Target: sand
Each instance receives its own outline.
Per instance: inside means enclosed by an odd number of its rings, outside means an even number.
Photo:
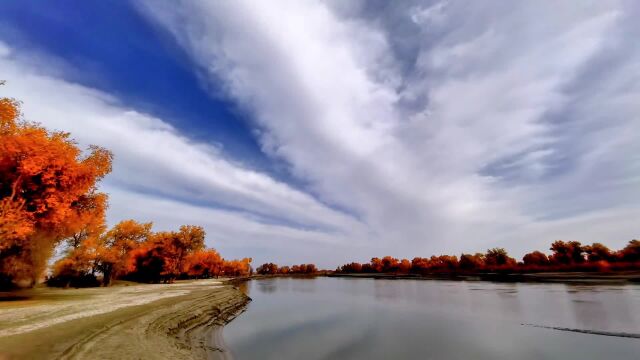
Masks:
[[[220,328],[243,311],[250,299],[236,288],[221,281],[209,280],[179,282],[172,284],[118,286],[107,288],[75,289],[51,289],[45,288],[3,295],[4,301],[0,301],[0,359],[217,359],[229,358],[220,333]]]

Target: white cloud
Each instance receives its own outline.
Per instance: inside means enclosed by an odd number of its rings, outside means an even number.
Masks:
[[[109,220],[111,224],[130,217],[144,221],[154,221],[158,228],[165,229],[188,223],[206,225],[211,239],[224,238],[227,244],[232,244],[232,240],[253,245],[246,249],[246,256],[254,256],[262,260],[270,260],[251,253],[252,248],[273,248],[273,243],[280,244],[279,257],[284,250],[301,246],[296,242],[315,243],[318,248],[335,243],[335,239],[351,237],[364,229],[358,221],[319,202],[311,196],[273,178],[225,158],[214,147],[192,141],[162,120],[124,107],[114,98],[104,93],[46,74],[48,59],[18,50],[0,55],[0,73],[7,83],[0,88],[0,96],[10,96],[22,101],[22,111],[27,120],[40,122],[48,128],[69,131],[82,147],[92,144],[103,146],[114,152],[114,171],[105,179],[103,188],[110,194]],[[51,73],[60,74],[54,68]]]
[[[0,78],[10,80],[0,91],[23,101],[26,117],[52,127],[70,131],[83,144],[95,143],[115,150],[115,169],[103,187],[112,194],[111,222],[124,217],[155,220],[161,229],[188,223],[204,224],[214,244],[234,256],[254,256],[257,261],[296,262],[316,261],[323,266],[389,254],[403,257],[482,250],[499,244],[518,256],[531,249],[543,249],[556,238],[605,242],[617,248],[638,235],[636,224],[640,210],[640,118],[640,49],[628,43],[640,35],[640,28],[634,23],[640,11],[630,3],[600,2],[582,5],[578,3],[440,2],[432,4],[397,2],[381,11],[369,4],[312,1],[251,2],[247,1],[173,2],[148,1],[140,4],[140,11],[156,24],[168,30],[200,66],[197,70],[253,116],[264,152],[288,164],[293,175],[311,185],[302,191],[223,156],[216,147],[193,141],[162,120],[123,106],[115,97],[64,80],[64,63],[0,44]],[[354,216],[324,205],[333,203]]]
[[[552,229],[562,222],[572,224],[583,241],[593,240],[590,229],[608,229],[608,242],[616,246],[633,237],[632,226],[616,226],[609,216],[585,217],[584,213],[621,214],[620,207],[633,207],[623,214],[638,213],[638,182],[620,181],[638,178],[638,144],[633,137],[640,129],[638,102],[640,86],[624,77],[638,78],[639,53],[626,42],[639,32],[631,23],[628,4],[601,2],[583,6],[576,4],[442,3],[430,6],[396,5],[400,10],[382,13],[342,16],[323,1],[281,1],[277,5],[261,2],[181,2],[179,7],[149,1],[141,5],[141,11],[171,32],[216,84],[222,78],[229,95],[253,114],[262,131],[261,141],[267,152],[290,163],[293,173],[309,181],[320,198],[355,211],[372,232],[369,243],[389,253],[404,256],[434,252],[474,251],[499,243],[520,254],[540,241],[536,236],[553,236],[539,229]],[[395,57],[398,23],[412,23],[414,35],[403,40],[403,49],[415,49],[415,63],[406,66],[407,59]],[[634,217],[618,220],[628,225],[634,223]],[[521,241],[507,241],[516,233]]]

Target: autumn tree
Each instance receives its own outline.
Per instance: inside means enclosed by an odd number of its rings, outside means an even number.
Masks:
[[[166,259],[164,274],[173,279],[177,277],[186,270],[184,260],[189,253],[204,249],[205,232],[203,228],[199,226],[189,225],[182,225],[178,232],[171,232],[164,239],[168,259]]]
[[[302,272],[305,274],[314,274],[318,272],[318,270],[315,264],[303,264],[302,266],[301,264]]]
[[[201,278],[218,277],[223,272],[224,266],[224,261],[218,252],[213,249],[208,249],[206,250],[197,251],[188,255],[185,260],[188,274],[193,277]]]
[[[386,273],[391,272],[395,272],[398,270],[399,262],[397,258],[393,258],[392,256],[386,256],[381,259],[382,267],[381,271]]]
[[[459,262],[456,256],[444,255],[438,256],[432,256],[429,260],[429,269],[436,272],[454,272],[458,268]]]
[[[148,241],[152,234],[151,229],[153,223],[140,223],[133,220],[124,220],[117,224],[102,237],[100,245],[96,255],[98,257],[99,269],[103,275],[103,284],[108,287],[114,278],[124,275],[130,272],[133,267],[132,260],[133,250],[138,248],[143,243]]]
[[[429,259],[420,257],[414,257],[411,262],[412,266],[411,271],[415,273],[425,273],[429,268]]]
[[[224,272],[225,276],[236,277],[241,276],[245,276],[249,275],[250,269],[250,265],[253,259],[249,258],[244,258],[240,260],[233,260],[224,262]]]
[[[399,262],[398,267],[398,272],[403,274],[407,274],[410,272],[411,268],[411,262],[407,259],[403,259]]]
[[[372,272],[378,273],[382,272],[384,268],[384,265],[381,259],[376,257],[375,257],[370,260],[371,269],[374,271]]]
[[[98,267],[97,248],[101,241],[101,237],[106,229],[105,219],[107,204],[107,195],[100,193],[90,195],[90,201],[84,206],[80,207],[81,211],[76,211],[72,216],[72,223],[82,224],[70,236],[65,239],[65,256],[57,261],[54,265],[52,275],[47,281],[48,285],[59,286],[72,286],[76,287],[87,286],[95,286],[98,282],[96,275]]]
[[[553,253],[550,259],[551,262],[558,264],[564,265],[579,264],[584,262],[584,250],[580,242],[574,241],[565,242],[560,240],[556,240],[558,241],[553,242],[550,249]]]
[[[268,275],[277,274],[278,272],[278,267],[276,264],[272,263],[265,263],[261,265],[256,269],[256,273],[263,275]]]
[[[620,255],[623,261],[630,262],[640,262],[640,240],[631,240],[624,249],[620,250]]]
[[[534,251],[530,253],[525,254],[523,258],[523,262],[525,266],[536,266],[540,267],[547,266],[551,263],[550,262],[546,254],[543,253],[539,251]]]
[[[353,263],[346,264],[341,266],[340,271],[346,273],[358,273],[362,272],[363,267],[362,264],[355,262],[351,262]]]
[[[87,213],[94,211],[100,198],[96,191],[96,183],[111,171],[112,154],[103,148],[92,146],[86,155],[70,137],[68,133],[49,131],[40,125],[21,120],[18,104],[15,100],[3,98],[0,102],[0,279],[12,282],[33,285],[43,273],[55,246],[62,240],[71,236],[87,226],[85,222]]]
[[[610,249],[604,245],[600,243],[594,243],[591,245],[583,247],[584,251],[587,255],[587,260],[591,262],[599,262],[603,261],[607,262],[612,261],[614,257]]]
[[[507,251],[503,248],[495,248],[487,250],[484,258],[486,266],[494,267],[507,266],[516,266],[516,261],[511,257],[509,257]]]
[[[482,269],[485,265],[485,255],[481,253],[477,253],[473,255],[469,254],[462,253],[460,257],[459,262],[459,268],[465,270],[475,270]]]

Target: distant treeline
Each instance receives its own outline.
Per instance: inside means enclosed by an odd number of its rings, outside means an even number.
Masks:
[[[640,269],[640,240],[631,240],[626,247],[618,251],[613,251],[601,243],[595,243],[591,245],[584,245],[576,241],[559,241],[551,243],[551,256],[537,250],[526,254],[520,262],[509,256],[505,249],[501,248],[488,249],[486,253],[464,254],[459,257],[450,255],[431,256],[430,258],[415,257],[411,261],[407,259],[399,259],[389,256],[381,258],[372,258],[370,262],[362,264],[355,262],[343,265],[336,269],[336,273],[369,273],[428,274],[468,273],[491,272],[541,272],[564,271],[597,271],[630,270]]]
[[[48,279],[49,284],[63,286],[109,285],[115,278],[149,282],[170,282],[177,278],[201,278],[223,276],[241,276],[250,274],[250,258],[226,261],[214,249],[205,249],[205,232],[200,226],[184,225],[177,231],[151,232],[152,224],[126,220],[107,230],[104,217],[108,206],[108,196],[97,189],[98,182],[111,171],[113,156],[107,149],[91,146],[87,152],[82,151],[68,133],[48,130],[38,124],[22,120],[18,100],[0,97],[0,287],[32,286],[46,275],[49,262],[56,248],[63,244],[64,256],[54,264],[52,274]]]
[[[284,266],[280,267],[276,264],[272,263],[265,263],[256,268],[256,273],[262,275],[274,275],[279,274],[283,275],[292,274],[315,274],[319,272],[315,264],[304,264],[289,266]]]

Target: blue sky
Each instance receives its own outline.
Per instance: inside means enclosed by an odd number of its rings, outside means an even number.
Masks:
[[[386,254],[402,257],[481,251],[500,245],[518,256],[531,249],[545,249],[553,239],[601,241],[616,247],[637,236],[640,193],[640,118],[640,48],[635,45],[640,29],[634,22],[640,8],[634,1],[567,1],[559,3],[524,2],[372,1],[183,2],[143,1],[106,3],[94,1],[7,1],[0,15],[0,78],[8,80],[0,95],[22,99],[25,117],[52,128],[69,130],[81,145],[98,144],[114,150],[115,169],[101,187],[110,194],[109,223],[128,218],[154,222],[157,229],[168,229],[185,223],[204,225],[209,243],[228,257],[252,256],[258,262],[313,262],[329,268],[350,259],[362,261]]]

